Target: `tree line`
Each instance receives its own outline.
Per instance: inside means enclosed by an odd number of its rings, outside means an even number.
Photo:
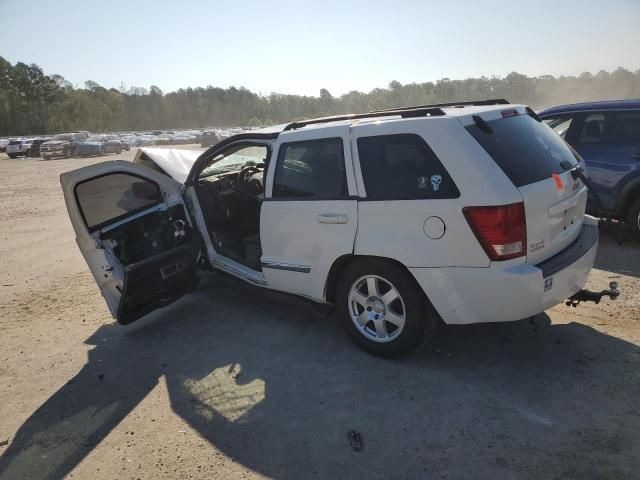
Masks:
[[[536,108],[579,101],[632,98],[640,98],[640,70],[633,72],[621,67],[612,72],[602,71],[595,74],[585,72],[578,76],[544,76],[531,77],[513,72],[504,77],[484,77],[453,80],[445,78],[432,82],[403,84],[394,80],[385,88],[377,88],[367,93],[352,91],[336,97],[323,88],[317,97],[274,93],[264,97],[243,87],[214,87],[181,89],[164,94],[159,87],[105,88],[93,81],[86,81],[83,89],[75,87],[61,75],[44,73],[38,65],[19,62],[13,65],[0,56],[0,136],[42,134],[82,130],[95,132],[190,128],[268,125],[314,117],[344,113],[358,113],[390,107],[492,98],[506,98],[513,102],[528,104]]]

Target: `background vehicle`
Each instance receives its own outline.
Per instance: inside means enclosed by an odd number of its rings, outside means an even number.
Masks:
[[[201,141],[201,147],[207,147],[212,146],[220,142],[221,138],[218,133],[214,130],[208,130],[203,133]]]
[[[37,138],[33,139],[29,139],[22,143],[25,150],[25,155],[28,157],[35,158],[40,157],[40,147],[43,143],[47,141],[47,139],[41,138]]]
[[[114,135],[92,135],[85,140],[77,143],[75,150],[75,155],[78,156],[104,155],[110,153],[120,154],[122,151],[122,145],[118,137]]]
[[[581,103],[550,108],[540,113],[540,117],[575,149],[585,159],[590,180],[612,217],[626,221],[635,237],[640,241],[640,100],[622,100]]]
[[[183,295],[197,284],[196,270],[203,263],[259,286],[302,296],[318,302],[336,304],[351,339],[368,352],[387,357],[402,356],[433,335],[440,319],[452,324],[509,321],[533,316],[581,291],[594,261],[598,242],[597,221],[584,215],[588,189],[573,175],[580,162],[567,145],[527,107],[500,100],[426,106],[304,121],[245,133],[226,139],[197,157],[146,148],[131,162],[101,162],[60,176],[69,214],[81,249],[114,317],[127,324]],[[185,168],[171,169],[168,161]]]
[[[132,146],[136,146],[135,143],[135,137],[131,135],[120,135],[119,138],[118,138],[122,146],[122,150],[128,151],[130,150]]]
[[[88,136],[86,133],[80,132],[68,133],[55,135],[54,137],[41,144],[40,148],[40,152],[43,159],[47,159],[55,157],[62,157],[69,158],[74,154],[77,143],[85,140]]]
[[[40,156],[40,145],[47,140],[42,138],[28,138],[26,139],[17,139],[10,141],[7,146],[6,153],[10,158],[25,157],[31,157],[36,158]]]
[[[9,142],[5,148],[5,151],[9,158],[15,159],[19,156],[24,156],[25,152],[23,149],[22,145],[25,139],[14,139],[9,141]]]
[[[3,152],[5,152],[6,146],[9,144],[10,140],[8,139],[0,139],[0,153]]]

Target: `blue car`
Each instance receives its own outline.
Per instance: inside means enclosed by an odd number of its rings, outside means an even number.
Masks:
[[[540,112],[539,116],[580,154],[585,160],[589,177],[596,191],[612,217],[628,222],[634,236],[640,241],[640,100],[619,100],[582,103],[553,107]]]
[[[109,153],[121,154],[123,148],[121,143],[117,136],[113,135],[91,135],[85,140],[76,144],[75,156],[79,157],[84,156],[90,156],[95,155],[100,156]]]

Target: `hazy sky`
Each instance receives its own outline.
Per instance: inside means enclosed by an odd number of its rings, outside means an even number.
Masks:
[[[584,71],[613,70],[620,65],[634,71],[640,68],[640,0],[525,1],[511,0],[450,1],[402,0],[241,1],[31,0],[0,0],[0,55],[12,62],[38,63],[47,73],[59,73],[79,87],[89,78],[106,87],[158,85],[164,92],[190,86],[243,86],[264,94],[275,92],[317,95],[322,87],[337,95],[354,89],[363,91],[386,86],[392,79],[404,83],[508,74],[511,70],[530,75],[551,74],[578,74]]]

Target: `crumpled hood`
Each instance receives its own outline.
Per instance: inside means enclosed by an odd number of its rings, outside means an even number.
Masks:
[[[144,163],[144,160],[151,160],[170,176],[180,183],[184,183],[196,159],[204,152],[200,150],[172,149],[158,148],[141,147],[138,151],[133,161],[135,163]]]

